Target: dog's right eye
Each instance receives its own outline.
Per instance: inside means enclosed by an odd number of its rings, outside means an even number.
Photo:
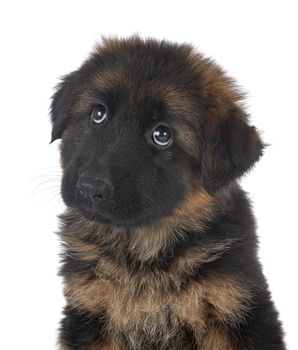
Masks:
[[[104,122],[107,118],[107,108],[102,104],[98,104],[94,106],[91,115],[91,121],[96,124],[99,124]]]
[[[154,143],[159,146],[162,147],[168,146],[172,141],[172,133],[170,129],[165,125],[158,125],[153,131],[152,138]]]

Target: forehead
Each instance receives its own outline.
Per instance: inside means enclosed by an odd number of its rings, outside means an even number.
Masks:
[[[185,60],[180,57],[162,57],[161,52],[150,52],[146,54],[136,52],[128,54],[127,52],[118,54],[116,59],[111,55],[105,55],[98,53],[91,61],[87,62],[85,72],[84,78],[86,89],[84,89],[85,94],[84,99],[87,104],[96,99],[104,99],[106,103],[115,104],[125,104],[127,108],[130,106],[135,109],[139,107],[146,109],[161,111],[166,111],[190,119],[198,112],[199,104],[197,79]]]
[[[153,40],[142,41],[139,37],[133,37],[128,40],[114,39],[104,39],[81,68],[85,78],[95,91],[106,92],[113,96],[127,98],[136,102],[141,101],[149,97],[164,101],[169,107],[177,109],[184,107],[187,102],[191,102],[188,96],[191,89],[195,88],[195,83],[199,80],[194,78],[195,72],[193,68],[193,52],[192,48],[186,45],[178,45],[164,41],[160,42]]]
[[[111,49],[101,49],[97,52],[81,67],[79,78],[78,95],[76,111],[87,112],[94,104],[102,102],[117,112],[120,110],[131,117],[138,115],[142,121],[158,119],[166,120],[175,128],[183,146],[189,150],[194,148],[196,141],[196,132],[201,108],[198,93],[197,79],[191,66],[188,62],[187,57],[178,47],[170,49],[141,47],[121,49],[117,47]]]

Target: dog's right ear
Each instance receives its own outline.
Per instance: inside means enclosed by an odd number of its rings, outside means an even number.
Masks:
[[[238,106],[226,111],[220,115],[210,115],[209,120],[206,124],[204,136],[205,140],[204,150],[202,158],[202,182],[206,190],[211,194],[222,188],[243,175],[247,171],[252,168],[255,162],[262,156],[265,145],[262,141],[258,132],[255,127],[248,124],[246,114]]]
[[[52,127],[51,139],[50,143],[54,142],[57,139],[61,138],[64,131],[67,125],[69,117],[69,110],[71,103],[71,81],[72,74],[63,77],[61,82],[56,86],[56,91],[52,97],[51,107],[50,108],[50,112]]]

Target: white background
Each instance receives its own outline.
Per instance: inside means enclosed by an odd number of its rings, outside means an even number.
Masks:
[[[0,69],[1,191],[1,226],[0,349],[17,349],[40,350],[55,349],[57,329],[63,302],[61,280],[57,277],[59,242],[54,232],[57,228],[56,215],[64,209],[59,196],[59,168],[57,144],[49,145],[50,135],[50,125],[48,120],[49,100],[59,76],[77,68],[102,34],[124,36],[134,33],[181,42],[186,41],[192,43],[201,51],[217,60],[248,91],[248,109],[252,116],[252,121],[263,133],[265,141],[271,144],[266,153],[253,172],[243,180],[243,187],[250,192],[259,226],[260,246],[260,257],[287,335],[289,349],[298,350],[297,327],[298,300],[297,281],[297,239],[298,233],[297,150],[297,66],[298,62],[297,43],[298,28],[295,1],[127,1],[1,1],[0,16]]]

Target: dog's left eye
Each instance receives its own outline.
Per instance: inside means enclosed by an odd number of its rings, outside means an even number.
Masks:
[[[153,130],[153,134],[152,136],[154,143],[158,145],[159,146],[164,147],[170,144],[172,140],[172,134],[171,129],[164,125],[159,125]]]
[[[107,108],[102,104],[98,104],[94,106],[91,115],[91,121],[96,124],[98,124],[102,123],[106,120],[107,116]]]

